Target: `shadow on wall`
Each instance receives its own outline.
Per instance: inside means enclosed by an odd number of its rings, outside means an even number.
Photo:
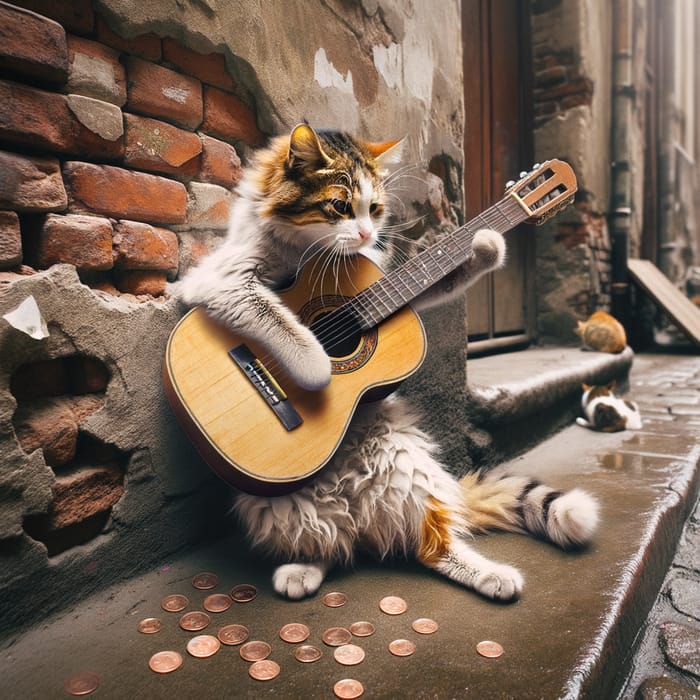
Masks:
[[[124,492],[124,477],[129,456],[86,432],[82,427],[88,417],[103,407],[106,388],[110,378],[108,368],[94,357],[75,355],[52,360],[26,364],[17,369],[11,378],[10,389],[18,404],[12,422],[22,450],[29,454],[40,448],[46,463],[54,473],[53,496],[47,513],[28,515],[22,525],[29,536],[43,543],[51,556],[97,537],[105,528],[113,508]]]

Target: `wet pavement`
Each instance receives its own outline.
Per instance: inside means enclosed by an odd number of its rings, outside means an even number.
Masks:
[[[700,449],[700,356],[640,355],[634,359],[627,396],[640,402],[645,421],[642,431],[600,435],[573,424],[500,468],[510,472],[528,473],[559,488],[583,487],[600,499],[602,525],[593,545],[581,552],[565,552],[527,537],[499,534],[477,539],[475,545],[484,555],[519,567],[525,578],[524,594],[515,604],[495,604],[457,586],[415,564],[358,561],[354,571],[334,571],[314,598],[298,602],[283,601],[271,591],[269,563],[249,553],[235,533],[167,561],[152,571],[110,588],[1,642],[0,653],[0,696],[10,698],[68,698],[64,683],[76,673],[91,672],[100,679],[94,698],[187,698],[333,698],[335,684],[345,678],[360,681],[366,698],[616,698],[633,668],[625,697],[634,698],[638,688],[659,678],[673,665],[671,680],[688,693],[696,693],[700,670],[692,653],[700,628],[697,586],[700,578],[698,510],[693,517],[697,496]],[[250,640],[267,641],[280,675],[265,681],[250,677],[251,663],[241,658],[240,645],[223,645],[211,656],[199,659],[187,651],[188,642],[197,635],[213,635],[230,623],[246,626]],[[233,602],[225,611],[208,613],[211,622],[202,630],[184,631],[178,622],[184,612],[204,611],[205,598],[214,592],[227,594],[240,583],[255,585],[257,596],[248,602]],[[342,665],[322,637],[328,627],[348,627],[357,621],[370,621],[376,630],[369,637],[352,636],[351,644],[362,648],[364,659],[355,665]],[[278,634],[286,623],[300,623],[309,627],[308,643],[322,650],[320,660],[303,664],[293,654],[300,643],[285,642]],[[155,673],[148,665],[153,653],[172,650],[182,657],[182,665],[169,673]],[[392,616],[380,610],[380,601],[391,594],[407,602],[407,611]],[[190,600],[183,611],[167,612],[160,606],[165,595],[183,594]],[[196,589],[191,580],[200,572],[215,572],[219,584],[208,590]],[[476,645],[485,640],[497,642],[504,650],[496,659],[479,655]],[[412,642],[416,650],[409,656],[395,656],[388,645],[399,638]],[[438,624],[433,634],[419,634],[411,624],[418,618],[429,618]],[[140,620],[156,616],[163,627],[152,635],[138,631]],[[341,607],[327,607],[322,598],[330,592],[342,592],[348,599]],[[657,653],[633,653],[646,628],[643,647],[661,643]],[[662,586],[665,592],[649,618],[649,628],[644,624]]]

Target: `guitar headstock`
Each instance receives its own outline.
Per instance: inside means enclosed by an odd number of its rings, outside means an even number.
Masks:
[[[541,164],[536,164],[530,173],[521,173],[521,179],[515,183],[506,183],[506,195],[511,197],[524,209],[528,216],[527,222],[540,224],[553,216],[572,202],[577,188],[576,177],[570,165],[557,159],[553,159]]]

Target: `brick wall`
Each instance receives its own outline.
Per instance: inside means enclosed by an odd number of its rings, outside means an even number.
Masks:
[[[114,33],[86,0],[58,4],[49,0],[22,0],[14,5],[0,2],[0,270],[28,274],[61,262],[75,265],[83,283],[136,301],[162,297],[166,282],[177,277],[181,240],[186,232],[225,229],[230,191],[241,175],[240,149],[264,142],[254,112],[242,98],[234,76],[227,69],[223,54],[200,55],[169,39],[149,34],[126,40]],[[206,251],[206,245],[194,246],[188,241],[188,250]]]

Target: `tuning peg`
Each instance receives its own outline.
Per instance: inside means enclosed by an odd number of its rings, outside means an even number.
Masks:
[[[533,170],[536,170],[540,168],[541,166],[541,164],[539,163],[535,163],[533,166]]]
[[[527,176],[527,171],[521,171],[519,175],[520,178],[523,178]]]
[[[510,181],[506,182],[505,187],[507,189],[509,189],[515,185],[517,183],[513,180],[508,180]]]

